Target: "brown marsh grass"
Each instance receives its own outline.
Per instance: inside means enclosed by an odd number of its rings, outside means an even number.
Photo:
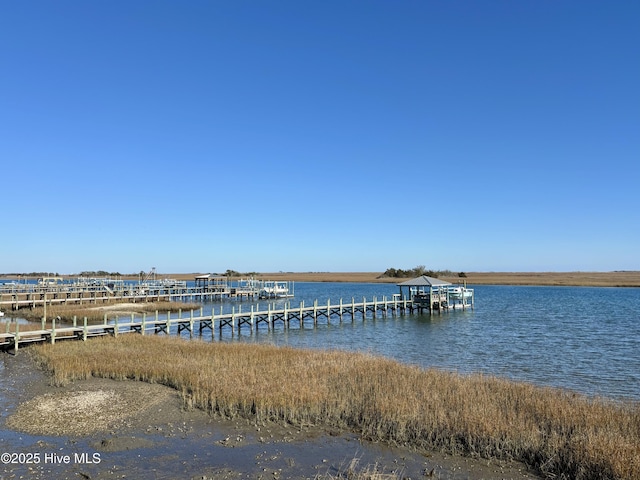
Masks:
[[[307,425],[311,424],[354,431],[364,438],[425,450],[437,450],[478,457],[522,461],[549,478],[602,479],[640,479],[640,404],[589,398],[559,389],[544,388],[482,375],[463,375],[405,365],[388,359],[364,354],[335,351],[304,350],[263,345],[232,343],[211,343],[167,337],[130,335],[80,342],[38,346],[34,351],[39,361],[51,371],[54,385],[93,376],[144,381],[171,386],[181,392],[185,407],[202,409],[215,416],[246,418],[258,423],[273,422]]]
[[[603,286],[640,287],[640,271],[615,271],[611,272],[466,272],[466,277],[461,278],[456,275],[449,277],[442,277],[442,279],[453,283],[464,281],[472,285],[486,284],[499,285],[544,285],[551,286],[558,285],[569,286]],[[319,282],[351,282],[374,283],[400,283],[407,278],[399,278],[381,277],[382,272],[310,272],[306,273],[286,272],[258,274],[257,278],[276,280],[285,280]]]

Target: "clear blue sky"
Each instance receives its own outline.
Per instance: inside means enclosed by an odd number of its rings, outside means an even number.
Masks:
[[[255,271],[376,271],[417,266],[458,271],[571,271],[640,270],[640,2],[522,0],[518,1],[242,1],[24,1],[0,0],[0,197],[2,201],[0,272],[48,271],[73,274],[84,270],[184,272]]]

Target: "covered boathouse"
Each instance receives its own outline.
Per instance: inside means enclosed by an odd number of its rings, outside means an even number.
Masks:
[[[466,287],[466,285],[455,285],[449,282],[423,275],[422,276],[397,284],[400,289],[400,298],[412,300],[413,304],[419,308],[429,309],[429,311],[440,310],[474,308],[474,290]]]

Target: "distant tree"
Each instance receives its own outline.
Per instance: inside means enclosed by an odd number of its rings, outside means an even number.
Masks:
[[[426,267],[423,265],[419,265],[415,267],[414,266],[413,273],[416,276],[420,276],[424,275],[426,271]]]
[[[467,276],[465,272],[459,272],[458,275],[458,277],[463,278],[467,278]]]

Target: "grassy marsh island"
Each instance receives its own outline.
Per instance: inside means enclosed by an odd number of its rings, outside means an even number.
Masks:
[[[161,301],[157,302],[123,303],[117,302],[97,304],[87,303],[83,305],[71,304],[67,305],[63,304],[48,305],[46,309],[47,329],[51,324],[51,319],[56,318],[65,323],[72,323],[75,316],[77,322],[82,323],[85,316],[90,324],[103,322],[105,314],[111,319],[117,315],[124,316],[146,312],[153,313],[157,311],[162,313],[194,310],[199,310],[200,306],[192,303]],[[33,308],[25,308],[18,310],[11,310],[6,312],[5,317],[16,316],[34,322],[40,322],[45,314],[44,307],[38,306]],[[32,328],[40,328],[40,323]]]
[[[185,408],[201,409],[213,416],[248,419],[257,423],[271,422],[298,425],[318,425],[357,432],[362,438],[429,451],[435,450],[478,457],[522,461],[549,478],[602,479],[640,479],[640,405],[583,396],[559,389],[541,387],[480,375],[463,375],[406,365],[389,359],[365,354],[336,351],[305,350],[265,345],[209,342],[157,336],[126,335],[115,338],[41,345],[31,350],[40,363],[51,373],[55,385],[95,377],[141,381],[169,386],[180,392]]]

